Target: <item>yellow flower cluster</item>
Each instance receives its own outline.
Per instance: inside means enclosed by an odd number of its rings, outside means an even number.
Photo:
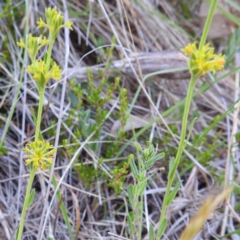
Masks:
[[[46,63],[42,60],[38,61],[36,61],[27,67],[27,71],[32,74],[33,77],[36,81],[36,83],[42,85],[40,86],[45,86],[48,81],[52,78],[53,79],[60,80],[61,78],[61,73],[62,71],[60,67],[52,60],[51,59],[50,65],[50,69],[48,69],[48,67]]]
[[[69,19],[65,24],[62,24],[63,20],[63,16],[54,8],[47,8],[45,12],[46,20],[46,24],[41,17],[37,23],[38,27],[39,28],[46,27],[53,36],[55,39],[58,33],[61,28],[66,27],[72,30],[72,23]]]
[[[69,19],[64,25],[63,22],[63,17],[60,12],[59,12],[54,8],[47,8],[45,12],[46,23],[41,19],[37,22],[38,28],[45,27],[49,30],[49,38],[47,39],[41,35],[38,37],[34,37],[30,34],[27,39],[25,44],[21,38],[17,45],[26,49],[30,57],[31,61],[31,65],[29,65],[27,69],[28,71],[36,82],[39,91],[45,88],[46,85],[50,78],[51,79],[60,80],[62,71],[60,67],[50,58],[53,44],[55,40],[60,29],[64,27],[67,27],[72,30],[72,23]],[[48,45],[48,48],[43,60],[37,60],[37,55],[41,47],[45,46]]]
[[[36,60],[37,54],[40,48],[42,48],[44,46],[48,45],[48,41],[49,42],[46,38],[41,35],[39,36],[41,37],[35,37],[31,35],[30,34],[27,38],[26,44],[25,45],[22,39],[16,44],[19,46],[26,49],[30,57],[32,62]]]
[[[53,159],[53,156],[55,152],[55,150],[52,145],[44,140],[38,140],[27,144],[27,145],[24,149],[24,150],[26,153],[27,154],[23,157],[27,159],[26,161],[26,165],[32,165],[35,169],[39,169],[44,170],[48,168],[52,163]]]
[[[218,69],[219,70],[223,69],[225,63],[224,56],[221,54],[214,54],[214,48],[209,47],[210,44],[206,44],[202,49],[197,49],[196,44],[197,43],[192,43],[194,44],[189,44],[184,48],[180,50],[190,57],[187,61],[188,61],[188,65],[191,73],[196,76],[199,77],[204,74],[211,71],[214,75]]]

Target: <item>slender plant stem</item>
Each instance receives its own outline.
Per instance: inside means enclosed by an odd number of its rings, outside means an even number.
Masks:
[[[190,108],[192,96],[195,85],[198,79],[194,76],[192,76],[190,82],[186,98],[186,100],[183,117],[182,124],[181,134],[180,141],[176,156],[174,160],[174,164],[171,176],[168,180],[167,184],[166,193],[165,193],[161,211],[160,220],[160,226],[163,221],[164,220],[167,208],[167,202],[170,192],[174,179],[176,171],[178,167],[182,153],[185,147],[185,140],[187,127],[189,110]],[[157,239],[160,239],[160,231],[161,227],[159,227],[157,235]]]
[[[27,210],[29,206],[29,199],[32,186],[36,170],[32,165],[30,168],[30,177],[29,179],[25,197],[24,203],[21,216],[19,227],[17,235],[17,240],[21,240],[22,236],[25,218]],[[45,88],[39,88],[39,102],[37,119],[35,135],[35,140],[36,142],[39,138],[40,132],[40,126],[42,114],[43,104]]]
[[[21,216],[20,222],[19,224],[19,228],[17,234],[17,240],[21,240],[22,238],[22,236],[24,224],[26,213],[29,206],[29,199],[30,193],[32,186],[32,185],[36,171],[36,169],[32,167],[30,171],[30,176],[27,187],[26,194],[22,211]]]
[[[166,193],[165,193],[161,211],[160,220],[159,219],[160,226],[157,233],[157,239],[161,239],[161,225],[163,222],[165,218],[166,212],[168,206],[167,203],[169,204],[168,200],[170,193],[171,187],[172,187],[176,171],[179,165],[181,156],[185,147],[186,129],[187,131],[188,116],[192,98],[194,88],[196,83],[198,79],[198,76],[196,76],[192,75],[191,78],[187,94],[184,111],[182,123],[181,136],[179,145],[175,159],[173,159],[173,170],[172,170],[167,183]],[[214,13],[214,11],[217,5],[218,0],[212,0],[211,3],[209,11],[205,24],[204,28],[199,45],[199,50],[201,50],[205,44],[210,27]]]
[[[39,101],[38,112],[36,125],[35,134],[35,140],[36,142],[39,138],[40,132],[40,127],[42,115],[43,107],[43,103],[44,97],[45,87],[39,87]]]
[[[205,44],[207,37],[210,27],[214,13],[216,7],[218,2],[218,0],[212,0],[211,3],[207,18],[205,23],[203,31],[199,45],[199,50],[201,50]]]
[[[187,128],[188,122],[189,109],[190,109],[193,92],[195,86],[198,79],[194,76],[192,76],[190,81],[186,98],[186,100],[183,117],[182,121],[182,125],[180,141],[178,149],[174,162],[176,164],[174,164],[172,176],[170,176],[170,177],[173,182],[178,165],[179,165],[181,156],[183,151],[185,147],[185,140]]]
[[[47,53],[47,61],[46,59],[47,68],[49,71],[51,56],[53,47],[54,41],[55,40],[50,32],[49,39],[49,43]]]

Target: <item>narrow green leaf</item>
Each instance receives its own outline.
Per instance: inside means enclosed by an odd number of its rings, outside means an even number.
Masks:
[[[33,201],[35,196],[35,189],[33,189],[30,193],[27,204],[27,208],[29,208]]]
[[[149,231],[149,240],[154,240],[154,230],[152,225],[150,222]]]
[[[155,162],[154,159],[151,159],[145,163],[145,170],[147,170],[151,168]]]
[[[191,135],[193,128],[193,127],[195,123],[198,118],[196,116],[190,123],[188,136],[187,137],[186,141],[188,141]]]
[[[130,163],[131,170],[135,178],[137,178],[138,172],[138,171],[137,167],[133,158],[132,160],[131,158]]]
[[[147,184],[147,180],[146,180],[142,181],[142,182],[138,184],[137,189],[137,194],[138,196],[142,195],[144,190],[145,190]]]
[[[176,158],[171,158],[170,162],[169,163],[169,168],[168,177],[168,181],[171,177],[174,169],[175,159]]]
[[[161,159],[165,156],[165,153],[163,152],[161,153],[160,153],[155,156],[154,155],[154,160],[157,161]]]
[[[133,212],[129,212],[129,221],[130,219],[131,223],[134,223],[136,220],[136,218]]]
[[[167,199],[166,203],[167,207],[172,201],[175,197],[181,185],[181,182],[178,182],[177,184],[169,195]]]
[[[18,226],[16,231],[15,238],[16,239],[18,239],[19,231],[19,226]]]
[[[152,167],[155,162],[161,159],[165,156],[165,153],[161,153],[159,154],[158,154],[149,160],[145,163],[145,169],[147,170]]]
[[[130,235],[131,233],[132,235],[136,232],[136,228],[134,224],[133,217],[133,213],[131,212],[127,218]]]
[[[128,188],[128,198],[131,206],[133,206],[134,194],[133,184],[132,186],[131,184]]]
[[[167,224],[167,220],[165,217],[162,222],[160,224],[159,231],[158,229],[157,239],[161,239],[161,237],[165,231]]]

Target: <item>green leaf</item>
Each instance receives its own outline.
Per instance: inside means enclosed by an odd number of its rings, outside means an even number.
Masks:
[[[77,97],[73,91],[69,90],[68,95],[69,96],[72,107],[76,108],[78,106],[79,102],[78,98]]]
[[[162,153],[158,154],[145,163],[145,169],[147,170],[152,167],[155,162],[161,159],[165,156],[165,153]]]
[[[4,148],[3,144],[4,145],[3,143],[0,143],[0,156],[2,156],[6,154],[7,154],[8,150]]]
[[[193,128],[193,127],[195,123],[198,118],[196,116],[190,123],[188,137],[187,135],[186,143],[188,141],[191,135]]]
[[[154,240],[154,230],[152,225],[150,222],[149,231],[149,240]]]
[[[29,207],[32,203],[34,199],[35,195],[35,189],[33,189],[30,193],[29,198],[28,196],[27,208],[29,208]]]
[[[135,178],[136,179],[138,175],[138,170],[136,165],[134,159],[132,159],[131,158],[130,163],[131,170]]]
[[[135,218],[134,212],[129,212],[129,216],[128,216],[130,221],[132,222],[130,223],[134,223],[136,220],[136,216]]]
[[[128,218],[127,216],[129,230],[130,232],[130,234],[134,234],[136,232],[136,228],[134,224],[135,220],[134,222],[134,216],[133,212],[130,212]]]
[[[15,238],[16,239],[18,239],[19,231],[19,226],[18,226],[16,231]]]
[[[130,185],[128,188],[128,196],[130,204],[132,207],[134,205],[133,200],[134,202],[134,190],[133,185]]]
[[[151,159],[145,163],[145,170],[148,170],[149,169],[154,165],[155,161],[154,159]]]
[[[157,237],[159,240],[165,231],[167,224],[167,220],[165,217],[162,222],[161,221],[160,225],[158,232]]]
[[[167,199],[166,203],[167,207],[172,201],[175,197],[180,187],[182,182],[181,181],[177,183],[177,184],[169,195]]]
[[[147,184],[147,180],[145,180],[143,181],[139,183],[138,182],[137,189],[137,194],[138,196],[142,195],[144,190],[145,190]]]
[[[168,180],[172,178],[171,177],[173,174],[174,166],[175,162],[175,158],[171,158],[170,162],[169,163],[169,169],[168,176]]]
[[[158,154],[152,158],[155,159],[153,160],[157,161],[161,159],[165,156],[165,155],[164,151],[163,153]]]

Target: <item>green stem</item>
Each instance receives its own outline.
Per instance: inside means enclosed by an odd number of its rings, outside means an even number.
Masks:
[[[167,183],[166,194],[165,192],[160,218],[160,225],[163,221],[164,220],[167,208],[167,201],[171,190],[175,175],[177,169],[179,164],[182,153],[185,147],[185,140],[187,127],[188,121],[188,116],[191,103],[192,96],[195,85],[198,79],[194,76],[192,76],[190,82],[187,94],[186,99],[183,117],[182,124],[181,134],[180,141],[176,156],[174,160],[174,164],[172,173]],[[159,229],[157,235],[157,239],[160,239],[160,231],[161,227],[159,227]]]
[[[36,169],[32,167],[30,171],[30,177],[28,183],[26,194],[22,211],[21,216],[18,232],[17,230],[17,240],[21,240],[22,238],[23,229],[24,225],[25,217],[28,209],[30,192],[32,187],[32,185],[36,171]]]
[[[210,27],[214,13],[216,7],[218,2],[218,0],[212,0],[211,3],[207,18],[205,23],[203,31],[199,45],[199,50],[201,50],[205,44],[207,37]]]
[[[44,99],[45,85],[42,89],[42,87],[38,89],[39,91],[39,101],[38,112],[36,125],[35,134],[35,141],[37,141],[39,139],[40,131],[41,118],[42,118],[43,102]]]
[[[49,39],[49,43],[47,53],[47,58],[46,62],[47,66],[47,70],[49,70],[50,66],[51,55],[52,53],[53,45],[55,40],[50,32]]]
[[[32,166],[31,165],[30,172],[30,177],[28,183],[27,189],[25,197],[24,204],[22,211],[19,227],[17,234],[17,240],[21,240],[23,231],[24,223],[25,218],[27,210],[29,206],[29,198],[32,187],[32,185],[36,171],[36,169]],[[40,127],[42,114],[43,104],[44,97],[45,87],[43,88],[39,88],[39,103],[37,119],[35,134],[35,140],[36,142],[39,138],[40,132]]]
[[[181,134],[180,141],[176,156],[173,163],[173,169],[170,176],[169,177],[167,184],[166,192],[164,196],[161,213],[159,222],[160,226],[157,233],[157,239],[161,239],[161,226],[165,218],[166,212],[168,205],[167,206],[168,199],[170,194],[174,179],[178,166],[179,165],[181,156],[185,147],[186,129],[187,131],[188,116],[192,97],[194,88],[196,83],[198,79],[198,76],[193,76],[192,74],[187,94],[183,116]],[[214,13],[214,11],[217,5],[218,0],[212,0],[211,3],[209,11],[205,24],[204,28],[199,45],[199,50],[201,50],[205,44],[210,27]]]

